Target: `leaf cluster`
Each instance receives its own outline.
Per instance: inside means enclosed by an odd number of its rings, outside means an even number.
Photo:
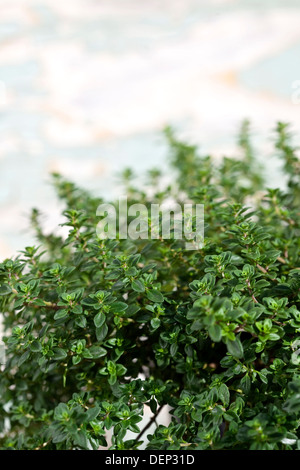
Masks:
[[[64,202],[63,223],[68,229],[67,237],[44,233],[37,208],[32,211],[31,222],[37,238],[37,245],[26,248],[14,258],[4,260],[0,265],[0,309],[3,317],[4,341],[0,379],[0,446],[4,449],[96,449],[107,446],[107,431],[112,430],[111,449],[139,449],[142,442],[141,421],[147,404],[155,416],[165,407],[170,410],[170,425],[158,425],[147,441],[147,449],[300,449],[300,378],[297,348],[300,344],[299,162],[285,124],[278,123],[276,147],[283,164],[283,174],[287,182],[286,190],[266,189],[263,174],[250,144],[248,123],[244,123],[239,138],[241,158],[226,158],[218,165],[211,156],[200,156],[196,147],[178,140],[170,128],[165,131],[170,147],[172,184],[164,185],[159,170],[150,171],[143,190],[134,185],[132,171],[124,172],[124,181],[128,194],[128,204],[139,202],[148,206],[170,198],[182,206],[186,202],[205,204],[205,237],[203,245],[199,250],[186,250],[184,241],[175,238],[98,240],[96,232],[97,208],[102,201],[56,174],[52,177],[59,198]]]

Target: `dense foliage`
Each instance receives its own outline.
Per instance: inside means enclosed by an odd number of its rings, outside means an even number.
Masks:
[[[5,350],[0,379],[0,448],[5,449],[95,449],[106,444],[106,430],[113,430],[111,449],[138,449],[148,430],[140,427],[145,405],[149,405],[155,417],[165,407],[170,409],[171,421],[168,426],[159,425],[148,438],[147,449],[300,449],[300,378],[297,346],[300,342],[300,312],[299,305],[300,271],[299,248],[300,219],[299,208],[300,192],[299,177],[300,165],[285,123],[277,124],[276,153],[281,159],[286,190],[264,189],[263,172],[254,156],[249,140],[248,124],[244,123],[239,139],[241,154],[239,159],[225,157],[219,165],[209,156],[200,156],[196,147],[178,141],[170,129],[165,129],[171,151],[170,184],[164,185],[159,170],[149,171],[147,184],[141,189],[133,184],[133,173],[128,169],[123,175],[129,203],[157,204],[170,197],[182,204],[187,201],[205,204],[205,244],[200,250],[185,250],[183,241],[173,239],[99,240],[96,233],[97,207],[102,201],[55,174],[53,179],[58,195],[65,204],[64,223],[69,229],[67,237],[44,233],[37,209],[33,210],[31,219],[38,241],[37,246],[27,247],[13,259],[5,259],[0,266],[0,308],[3,317]],[[137,435],[134,439],[126,437],[128,429]]]

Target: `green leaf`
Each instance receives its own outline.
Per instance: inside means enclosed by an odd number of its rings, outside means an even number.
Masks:
[[[268,369],[262,369],[258,374],[262,382],[266,384],[268,383],[268,380],[267,375],[269,375],[269,373]]]
[[[22,354],[18,361],[18,367],[19,367],[29,359],[30,355],[30,351],[28,350]]]
[[[53,349],[54,355],[52,357],[53,360],[62,360],[66,358],[67,357],[67,353],[64,349],[60,348],[55,348]]]
[[[164,301],[163,295],[157,290],[150,290],[147,292],[147,296],[149,300],[156,303],[160,303]]]
[[[278,334],[274,333],[270,333],[268,336],[268,339],[272,341],[276,341],[280,340],[280,336]]]
[[[117,376],[122,376],[126,374],[127,370],[127,368],[121,364],[117,364],[116,367],[116,372]]]
[[[76,434],[74,441],[75,444],[84,449],[89,449],[88,442],[88,440],[85,432],[83,431],[78,431]]]
[[[107,351],[103,348],[99,346],[94,345],[89,348],[89,351],[93,358],[99,358],[105,356],[107,353]]]
[[[68,315],[68,310],[64,309],[61,309],[57,311],[54,316],[54,320],[59,320],[67,317]]]
[[[54,419],[56,420],[60,420],[64,418],[64,417],[68,417],[70,413],[70,411],[66,403],[59,403],[58,407],[57,405],[54,411]]]
[[[124,311],[128,308],[128,305],[126,303],[119,301],[112,303],[111,306],[111,311],[114,313],[120,313]]]
[[[30,348],[31,351],[36,353],[41,351],[42,350],[42,346],[40,342],[36,340],[31,343]]]
[[[45,306],[45,301],[43,299],[37,298],[38,299],[34,299],[34,305],[39,306]]]
[[[90,350],[91,349],[86,348],[83,352],[82,356],[87,359],[93,359],[93,356]]]
[[[53,433],[53,437],[52,442],[55,444],[59,444],[62,442],[66,441],[68,437],[68,433],[65,429],[64,431],[58,430],[55,429]]]
[[[105,314],[103,312],[99,312],[99,313],[95,315],[94,319],[94,323],[96,327],[96,328],[100,328],[105,322],[106,318]]]
[[[138,305],[131,304],[133,305],[129,305],[127,311],[126,309],[126,314],[125,314],[127,318],[133,317],[137,312],[141,310],[141,307]]]
[[[224,405],[225,406],[227,407],[229,405],[230,399],[230,393],[228,387],[223,382],[220,387],[218,391],[218,393],[219,397]]]
[[[80,315],[77,319],[76,317],[75,324],[81,328],[85,328],[87,324],[87,321],[85,316],[84,315]]]
[[[83,309],[81,305],[76,305],[76,306],[72,308],[72,313],[77,314],[81,314],[83,311]]]
[[[171,343],[170,349],[170,353],[173,358],[176,354],[178,350],[178,345],[177,343],[173,343],[172,345]]]
[[[131,284],[131,286],[136,292],[141,293],[145,291],[145,287],[143,283],[139,280],[133,280]]]
[[[250,392],[251,385],[251,381],[249,376],[247,374],[241,379],[240,384],[240,386],[244,393],[247,394]]]
[[[103,340],[107,335],[108,331],[108,327],[106,323],[104,323],[100,328],[96,328],[96,337],[98,342],[102,342]]]
[[[155,330],[160,326],[161,322],[162,321],[158,318],[152,318],[150,322],[152,328]]]
[[[81,356],[77,355],[75,355],[72,357],[72,361],[73,365],[77,365],[78,364],[81,362]]]
[[[7,284],[4,284],[0,285],[0,295],[7,295],[11,293],[12,291],[11,287]]]
[[[95,420],[99,414],[101,410],[101,408],[97,405],[95,406],[90,408],[86,411],[85,416],[85,422],[89,422]]]
[[[116,374],[112,374],[114,375],[110,375],[109,379],[108,377],[108,382],[110,385],[114,385],[116,383],[117,379],[117,378]]]
[[[209,336],[211,337],[212,341],[217,342],[218,342],[221,340],[222,336],[222,328],[218,325],[217,324],[210,326],[208,329]]]
[[[109,373],[109,374],[113,375],[116,374],[116,365],[113,361],[109,360],[108,359],[107,365],[107,369]]]
[[[156,412],[157,408],[157,400],[155,398],[151,398],[149,404],[149,406],[153,414]]]
[[[298,394],[295,394],[284,403],[283,407],[287,412],[291,414],[295,413],[299,413],[300,409],[300,393],[296,393]]]
[[[234,357],[240,359],[243,357],[244,353],[242,344],[239,338],[237,336],[236,339],[234,341],[228,340],[226,344],[227,346],[228,352]]]

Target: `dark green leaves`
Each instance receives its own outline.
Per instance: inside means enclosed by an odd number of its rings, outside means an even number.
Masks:
[[[240,384],[240,386],[244,393],[247,394],[249,393],[251,385],[251,381],[249,375],[247,374],[241,379]]]
[[[54,356],[53,354],[52,359],[56,360],[58,361],[63,360],[67,357],[67,353],[64,349],[60,348],[54,348],[53,350]]]
[[[30,346],[30,350],[33,352],[40,352],[42,350],[42,346],[40,342],[35,340],[35,341],[32,342]]]
[[[99,414],[101,410],[100,406],[96,405],[97,406],[92,407],[87,410],[85,415],[85,419],[87,422],[95,420]]]
[[[150,301],[154,302],[159,303],[163,302],[164,299],[162,293],[156,290],[150,290],[147,292],[147,296]]]
[[[120,313],[124,312],[128,307],[129,306],[125,303],[120,301],[116,302],[114,302],[110,307],[112,312],[117,314]]]
[[[29,359],[30,355],[30,351],[28,350],[24,352],[18,360],[17,365],[18,363],[18,367],[22,366],[22,364],[26,362]]]
[[[103,312],[99,312],[94,318],[94,323],[96,327],[96,328],[100,328],[104,323],[106,319],[106,317],[104,313]]]
[[[181,211],[183,226],[187,223],[197,230],[196,210],[188,221],[184,212],[185,204],[204,204],[205,234],[203,246],[188,250],[184,240],[177,238],[172,213],[170,238],[163,237],[163,212],[159,210],[159,230],[147,238],[124,238],[120,231],[127,226],[118,203],[105,207],[116,210],[117,228],[116,239],[102,239],[97,236],[98,208],[100,204],[111,202],[91,195],[58,175],[53,175],[54,185],[64,206],[63,215],[68,235],[45,234],[36,209],[32,211],[31,222],[39,245],[26,248],[15,257],[0,262],[0,311],[3,317],[3,344],[0,348],[0,447],[4,449],[93,450],[110,447],[111,451],[140,449],[142,439],[147,450],[293,450],[299,448],[300,273],[300,223],[299,208],[300,202],[299,161],[284,124],[278,125],[277,149],[281,154],[288,180],[286,190],[264,189],[261,169],[250,145],[248,124],[244,122],[239,139],[239,158],[226,157],[220,161],[198,152],[195,146],[178,141],[170,129],[166,131],[171,151],[171,162],[175,168],[166,184],[159,171],[152,169],[146,175],[150,188],[135,186],[132,171],[123,171],[123,182],[127,192],[127,209],[138,203],[147,207],[149,228],[152,224],[151,208],[170,200]],[[151,411],[149,418],[158,424],[148,437],[148,405]],[[111,429],[111,443],[105,440]],[[133,215],[128,213],[127,222],[131,223]]]
[[[145,291],[145,287],[142,281],[137,279],[132,281],[131,286],[133,289],[134,290],[139,293],[143,293]]]
[[[106,355],[107,353],[107,352],[104,348],[94,345],[93,346],[89,348],[89,352],[94,359],[97,359]]]
[[[228,352],[234,357],[240,359],[243,357],[244,353],[242,344],[239,338],[237,336],[234,341],[228,340],[226,344],[227,346]]]
[[[297,414],[299,415],[300,409],[300,381],[299,377],[295,378],[294,379],[294,380],[290,382],[288,386],[289,390],[289,397],[284,404],[284,408],[288,413]]]
[[[222,384],[219,389],[218,391],[219,397],[226,408],[229,404],[230,400],[230,393],[228,387],[225,385],[227,384]]]
[[[54,320],[60,320],[66,318],[68,315],[68,310],[64,309],[60,309],[55,313],[54,318]]]
[[[2,295],[4,296],[9,294],[13,291],[12,290],[10,286],[6,284],[2,284],[2,286],[0,283],[0,293],[1,297]]]
[[[101,342],[106,336],[108,332],[108,328],[107,324],[104,323],[101,327],[96,328],[96,337],[98,342]]]
[[[208,330],[209,335],[213,341],[219,342],[221,340],[222,334],[222,330],[221,326],[215,324],[209,327]]]

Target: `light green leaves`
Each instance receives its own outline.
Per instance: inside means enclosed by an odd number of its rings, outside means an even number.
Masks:
[[[115,363],[114,361],[108,360],[106,364],[106,366],[99,370],[99,374],[104,375],[108,375],[108,382],[110,385],[114,385],[117,381],[117,377],[125,375],[127,368],[120,364]]]

